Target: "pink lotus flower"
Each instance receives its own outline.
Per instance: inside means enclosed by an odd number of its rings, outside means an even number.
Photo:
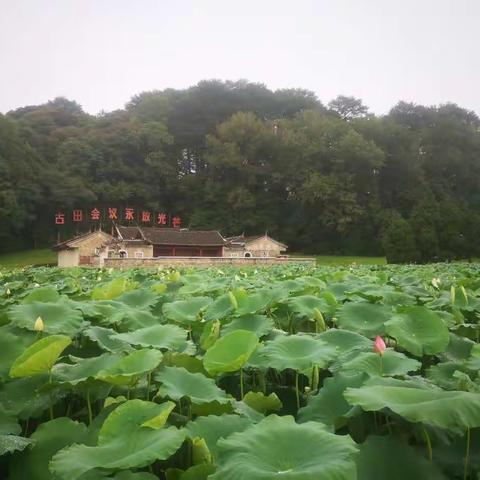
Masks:
[[[376,336],[373,348],[374,352],[378,353],[379,355],[383,356],[384,353],[386,349],[386,345],[384,341],[381,336]]]

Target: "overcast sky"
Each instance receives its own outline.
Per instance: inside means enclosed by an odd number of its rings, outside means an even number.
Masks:
[[[313,90],[324,103],[340,94],[361,97],[374,113],[385,113],[400,100],[426,104],[453,102],[480,113],[480,0],[139,0],[0,0],[0,112],[27,105],[43,103],[57,96],[64,96],[80,103],[86,111],[94,114],[123,107],[130,97],[145,90],[188,87],[203,79],[244,79],[264,83],[271,89],[298,87]]]

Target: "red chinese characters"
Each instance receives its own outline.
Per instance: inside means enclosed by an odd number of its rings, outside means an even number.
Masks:
[[[172,226],[175,228],[179,228],[181,225],[181,218],[177,216],[174,216],[172,220]]]
[[[65,214],[61,212],[59,212],[55,214],[55,224],[57,225],[61,225],[65,224]]]
[[[166,225],[167,223],[167,215],[164,213],[158,213],[157,218],[157,224],[162,225]]]
[[[81,210],[73,210],[72,214],[72,218],[73,222],[82,222],[83,220],[83,211]]]
[[[125,220],[130,220],[130,221],[134,220],[134,209],[132,208],[127,208],[129,207],[125,208]]]
[[[118,220],[118,209],[116,208],[108,208],[108,218],[111,220]]]
[[[141,221],[144,222],[150,222],[151,220],[151,212],[149,211],[142,211],[141,217]]]
[[[100,212],[97,208],[93,208],[95,209],[91,210],[90,215],[91,220],[97,221],[100,220]]]

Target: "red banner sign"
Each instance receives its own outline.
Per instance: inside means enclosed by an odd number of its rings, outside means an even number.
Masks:
[[[64,225],[71,222],[77,224],[87,222],[94,223],[104,221],[111,222],[120,221],[163,226],[171,226],[175,228],[180,228],[182,224],[182,220],[179,216],[168,214],[165,212],[156,212],[151,210],[141,209],[137,209],[130,207],[121,208],[115,207],[99,208],[95,207],[90,209],[75,209],[71,211],[58,211],[54,216],[54,221],[56,225]]]

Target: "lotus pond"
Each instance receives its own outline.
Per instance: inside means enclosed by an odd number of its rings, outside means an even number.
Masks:
[[[259,269],[152,270],[32,269],[0,270],[0,477],[12,480],[155,480],[225,480],[286,479],[291,480],[480,479],[480,264],[440,264],[432,266],[394,266],[332,267],[290,266]]]

